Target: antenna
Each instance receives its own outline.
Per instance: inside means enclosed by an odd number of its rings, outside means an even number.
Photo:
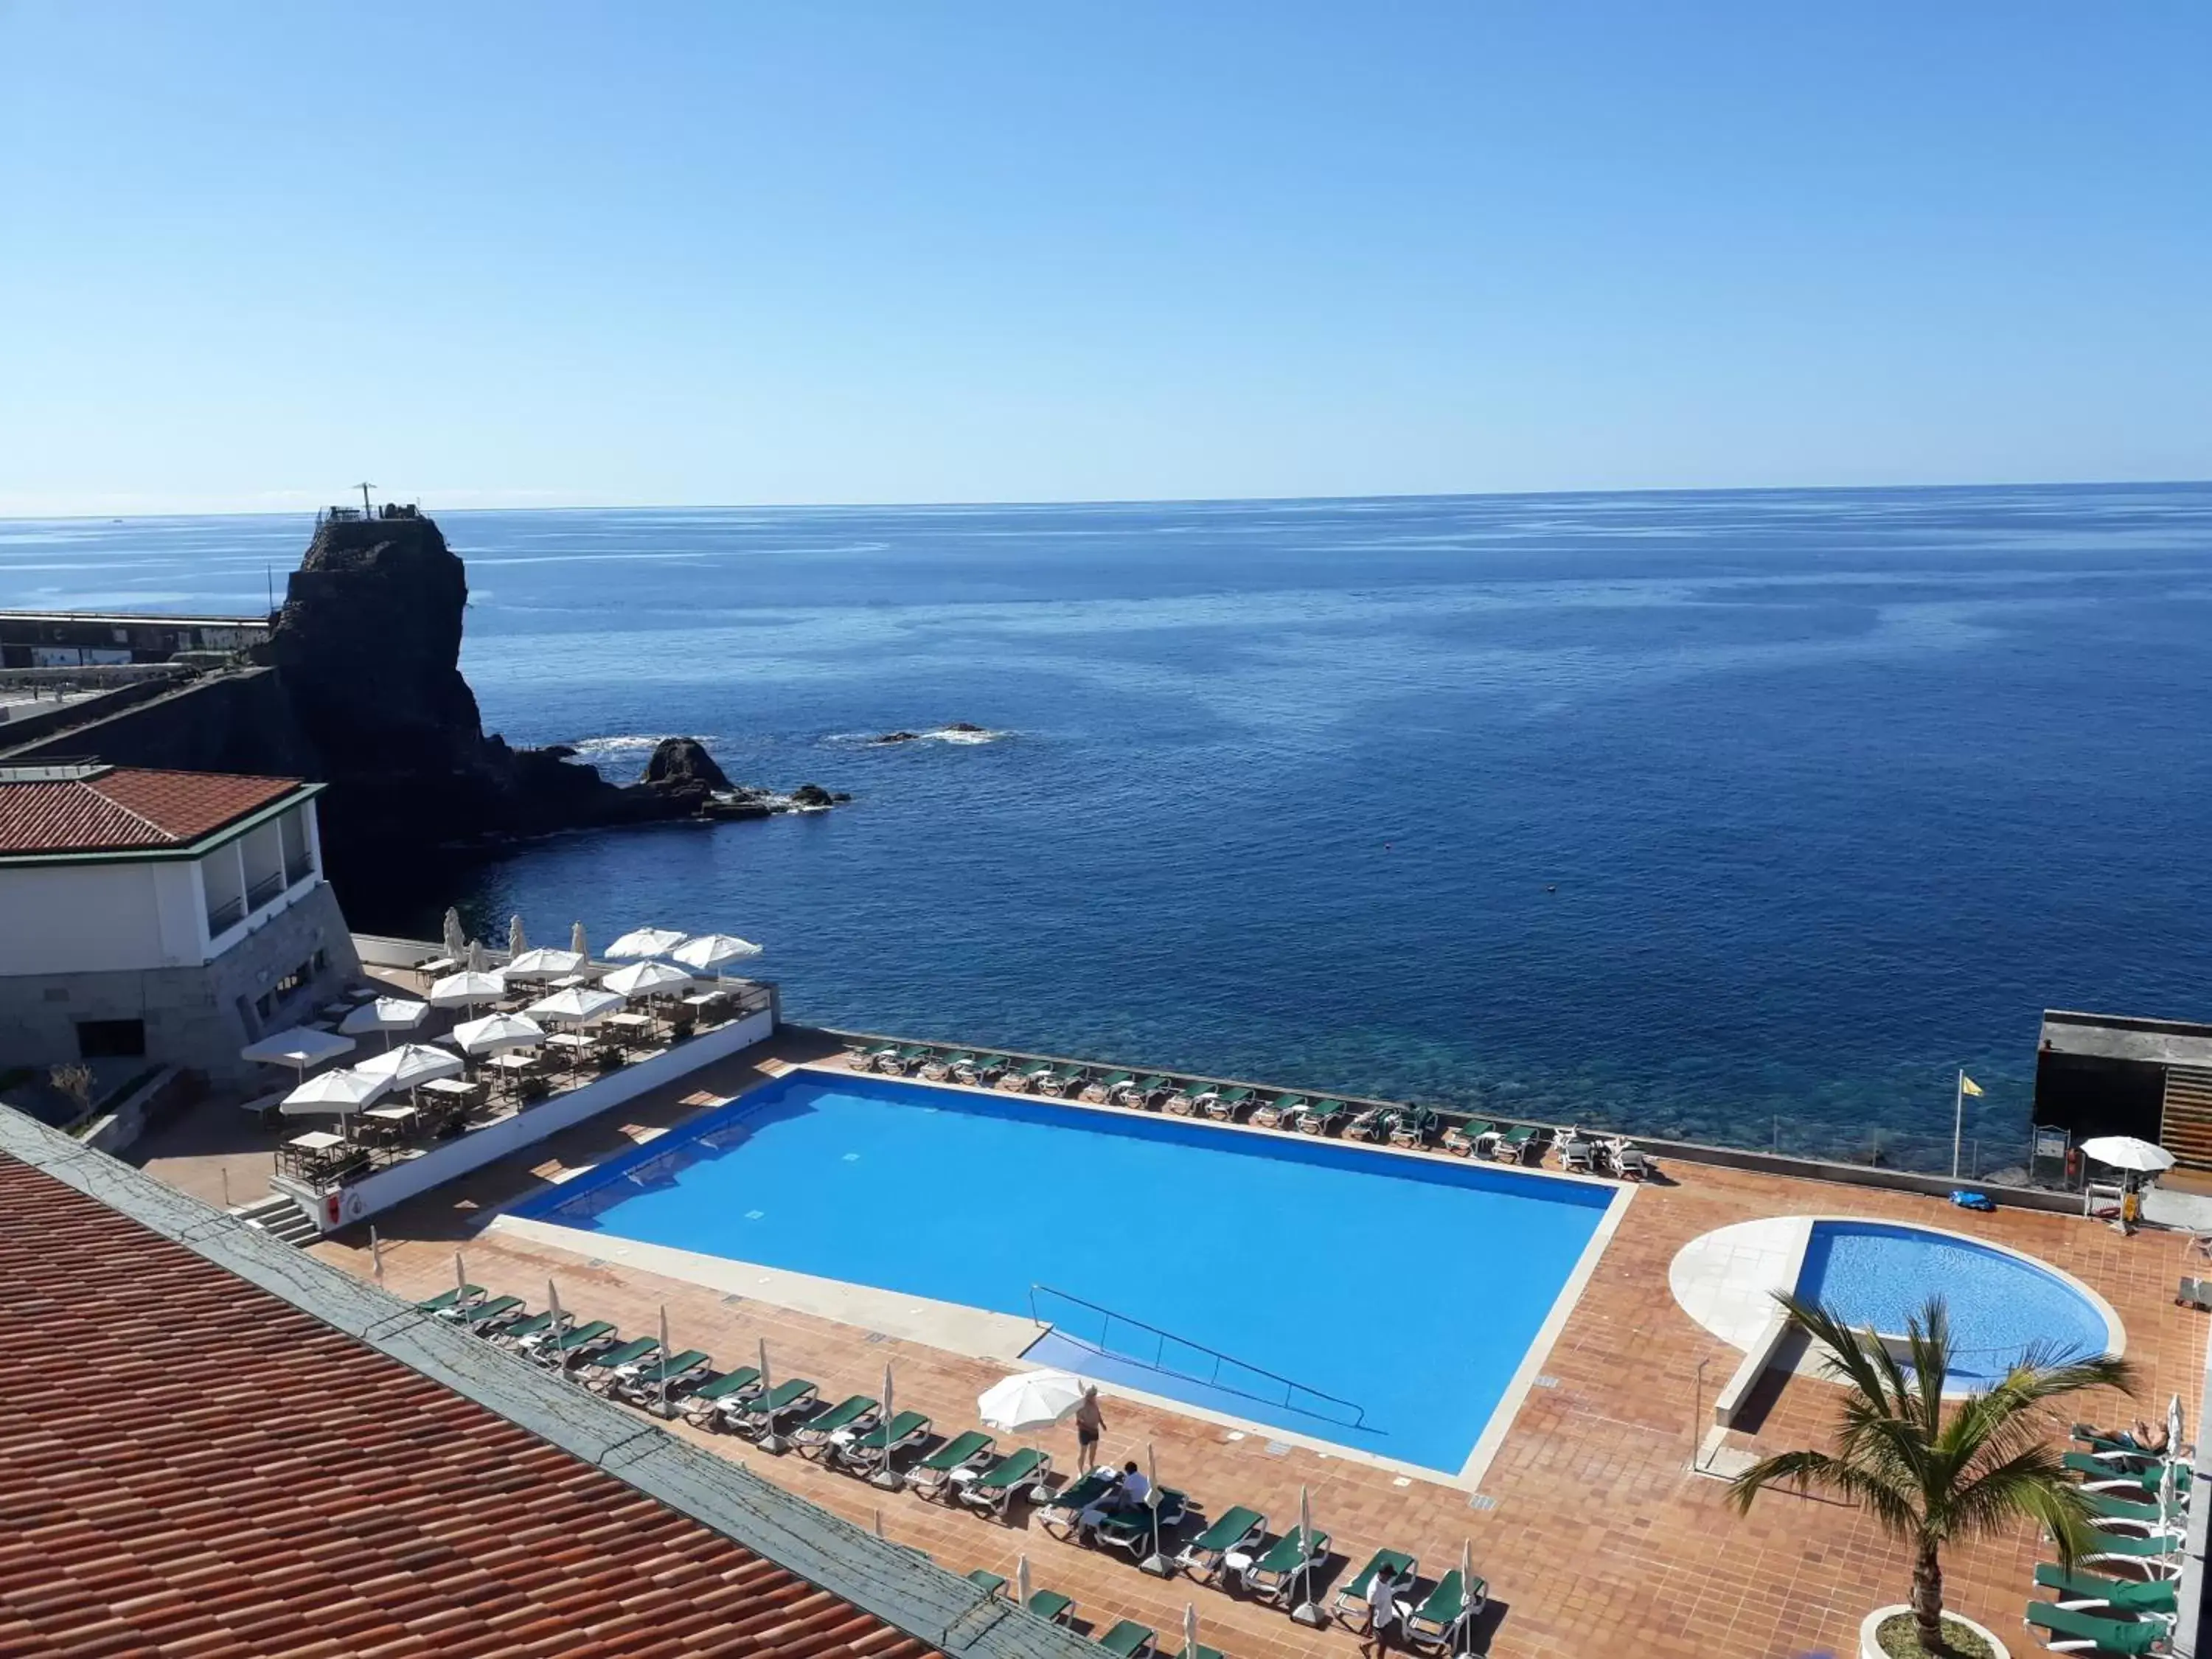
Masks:
[[[364,482],[354,486],[360,489],[363,494],[364,516],[370,516],[370,507],[369,491],[375,487],[372,483]]]

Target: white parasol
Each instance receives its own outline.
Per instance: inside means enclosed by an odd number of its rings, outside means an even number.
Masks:
[[[672,930],[647,926],[625,933],[607,948],[605,956],[611,960],[634,960],[666,956],[684,941],[685,934]]]
[[[353,1036],[378,1030],[386,1034],[388,1046],[391,1031],[411,1029],[420,1024],[428,1012],[427,1004],[409,999],[380,996],[351,1010],[341,1022],[340,1030]]]
[[[303,1026],[273,1034],[240,1049],[240,1057],[248,1061],[288,1065],[296,1069],[303,1080],[306,1069],[353,1051],[356,1046],[351,1037]]]
[[[359,1075],[381,1080],[386,1088],[410,1088],[431,1079],[457,1076],[465,1069],[461,1057],[447,1049],[420,1043],[405,1043],[377,1055],[351,1069]]]
[[[510,960],[501,971],[504,979],[555,978],[579,972],[584,966],[586,959],[580,953],[540,946],[524,952]]]
[[[547,1035],[537,1023],[520,1015],[497,1013],[459,1024],[452,1030],[451,1037],[469,1054],[488,1054],[543,1044]]]
[[[427,994],[428,1003],[437,1007],[474,1006],[482,1002],[495,1000],[506,993],[504,982],[496,973],[465,970],[440,978],[432,984]]]
[[[569,949],[581,960],[589,957],[584,927],[580,920],[573,922],[569,945]]]
[[[279,1109],[287,1116],[337,1114],[343,1116],[369,1104],[392,1086],[388,1079],[362,1074],[357,1068],[335,1068],[305,1081],[286,1096]]]
[[[457,960],[465,952],[466,938],[458,908],[449,908],[445,914],[441,927],[441,939],[443,952],[447,958]]]
[[[580,1024],[591,1023],[621,1007],[623,999],[617,994],[584,987],[575,987],[556,994],[530,1006],[525,1012],[533,1019]]]
[[[691,975],[684,969],[657,960],[641,960],[608,973],[600,982],[603,989],[627,1000],[667,994],[693,983]]]
[[[507,939],[507,948],[510,957],[523,954],[528,948],[522,919],[519,914],[511,915]]]
[[[2174,1157],[2160,1146],[2130,1136],[2096,1137],[2081,1143],[2079,1150],[2085,1158],[2107,1166],[2130,1171],[2155,1173],[2172,1168],[2175,1161]]]
[[[986,1426],[1002,1432],[1020,1433],[1060,1421],[1079,1405],[1085,1386],[1080,1378],[1062,1371],[1040,1370],[1014,1373],[981,1394],[977,1399],[978,1413]]]
[[[728,964],[763,954],[762,946],[737,937],[717,933],[691,937],[667,954],[670,960],[700,973],[713,971],[718,975]]]

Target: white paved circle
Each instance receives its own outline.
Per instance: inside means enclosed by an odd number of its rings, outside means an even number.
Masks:
[[[1748,1351],[1760,1339],[1777,1310],[1773,1292],[1794,1288],[1811,1232],[1814,1217],[1784,1215],[1734,1224],[1694,1237],[1679,1251],[1669,1266],[1669,1285],[1679,1304],[1701,1326],[1737,1348]]]

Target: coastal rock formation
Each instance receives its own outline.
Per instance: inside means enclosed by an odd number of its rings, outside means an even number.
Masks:
[[[681,791],[730,792],[734,787],[703,745],[693,738],[681,737],[663,738],[653,750],[641,781],[645,786],[669,792]]]

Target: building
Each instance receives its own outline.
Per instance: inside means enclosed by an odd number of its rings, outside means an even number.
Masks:
[[[2045,1012],[2038,1048],[2033,1119],[2039,1130],[2064,1131],[2073,1145],[2098,1135],[2127,1135],[2156,1142],[2172,1153],[2182,1169],[2212,1170],[2212,1024],[2053,1010]]]
[[[0,1069],[82,1060],[140,1059],[186,1067],[223,1080],[249,1073],[239,1049],[268,1032],[290,1025],[359,973],[358,959],[334,896],[324,878],[315,799],[323,786],[287,779],[84,765],[0,767]]]
[[[0,1650],[13,1655],[181,1653],[216,1659],[283,1653],[434,1659],[441,1656],[741,1656],[794,1659],[1097,1659],[1091,1644],[897,1546],[832,1516],[719,1455],[8,1109],[0,1108],[0,1333],[11,1369],[0,1448]]]
[[[181,653],[231,653],[246,650],[269,639],[271,624],[270,617],[203,617],[114,613],[13,611],[0,611],[0,669],[75,668],[88,665],[165,664]]]

